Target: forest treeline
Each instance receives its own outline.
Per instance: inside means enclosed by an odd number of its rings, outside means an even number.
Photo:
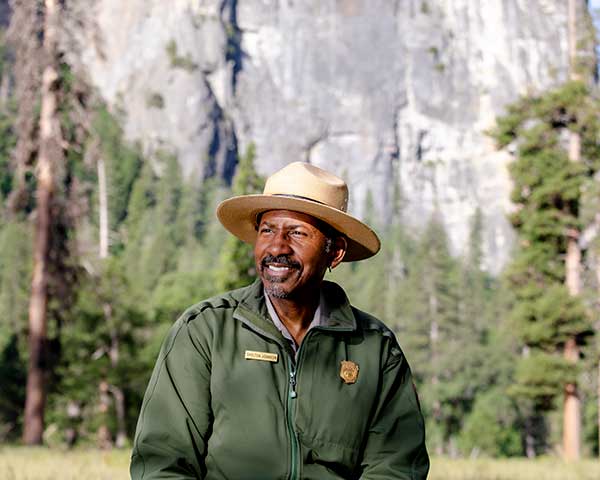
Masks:
[[[0,442],[20,442],[26,428],[25,407],[34,348],[38,359],[33,366],[43,376],[43,442],[48,445],[95,445],[105,448],[130,446],[141,399],[165,332],[186,307],[214,294],[249,283],[255,277],[251,249],[226,233],[214,216],[215,205],[227,196],[261,191],[263,182],[254,169],[255,153],[251,144],[240,156],[232,183],[202,176],[202,171],[184,179],[175,155],[165,150],[146,158],[140,147],[124,140],[119,111],[110,112],[85,81],[72,71],[56,45],[50,45],[55,73],[49,89],[40,91],[55,98],[53,114],[61,140],[51,153],[54,169],[48,205],[45,329],[41,344],[32,343],[32,279],[36,268],[43,190],[40,171],[44,109],[35,89],[24,80],[32,71],[23,52],[42,47],[23,43],[24,37],[1,49],[0,75],[13,87],[0,93]],[[438,205],[424,228],[418,231],[403,220],[403,194],[396,190],[391,220],[382,225],[373,200],[376,190],[367,195],[365,220],[379,232],[384,248],[373,260],[340,266],[328,276],[341,284],[355,305],[379,317],[394,330],[411,365],[427,423],[428,447],[432,453],[459,456],[514,456],[564,453],[574,431],[579,455],[598,455],[599,352],[600,216],[599,188],[600,132],[598,93],[584,82],[574,80],[554,90],[526,98],[511,106],[489,135],[512,154],[513,210],[510,219],[518,238],[510,262],[501,274],[493,276],[483,268],[484,211],[472,215],[469,241],[460,257],[451,254],[443,223],[444,205]],[[25,20],[33,13],[25,8],[20,13]]]

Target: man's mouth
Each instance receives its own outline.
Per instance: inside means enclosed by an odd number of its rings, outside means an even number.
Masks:
[[[278,257],[268,256],[261,261],[261,266],[263,270],[267,270],[269,274],[276,275],[281,275],[300,268],[300,265],[287,257],[283,256]]]
[[[288,266],[279,266],[271,264],[267,264],[267,268],[272,271],[277,273],[278,272],[286,272],[292,269]]]

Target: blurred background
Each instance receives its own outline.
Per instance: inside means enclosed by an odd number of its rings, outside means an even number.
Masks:
[[[433,478],[599,478],[600,375],[600,127],[595,18],[600,2],[581,0],[109,0],[0,0],[0,471],[24,472],[32,451],[18,445],[43,445],[61,450],[88,448],[120,451],[119,470],[99,479],[124,475],[140,403],[164,334],[185,308],[216,293],[250,283],[255,278],[251,249],[225,233],[214,217],[215,204],[230,195],[261,192],[264,178],[291,161],[304,160],[337,173],[350,184],[350,211],[372,225],[383,240],[383,249],[373,260],[340,267],[329,276],[344,286],[353,304],[382,318],[395,332],[413,369],[426,419]],[[522,463],[478,463],[483,459],[510,458]],[[31,478],[51,478],[46,467]],[[482,464],[496,469],[486,477]]]

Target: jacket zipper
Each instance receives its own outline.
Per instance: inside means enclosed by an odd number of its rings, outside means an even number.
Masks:
[[[287,354],[289,374],[289,382],[287,406],[287,417],[291,446],[291,465],[290,480],[295,480],[300,478],[300,467],[301,463],[299,439],[294,427],[295,402],[298,396],[297,388],[297,378],[298,370],[302,354],[303,346],[314,331],[312,328],[306,334],[296,354],[296,360],[293,359],[290,354]]]
[[[295,404],[294,400],[297,398],[296,385],[296,366],[288,353],[289,380],[289,384],[287,404],[287,420],[291,446],[291,463],[290,480],[294,480],[299,478],[299,458],[300,454],[299,449],[299,443],[296,431],[295,432],[293,421],[295,409]]]

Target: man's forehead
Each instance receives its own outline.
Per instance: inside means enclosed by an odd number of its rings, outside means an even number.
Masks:
[[[267,222],[301,222],[310,224],[319,228],[324,223],[313,216],[300,212],[288,210],[270,210],[262,213],[260,219],[260,223]]]

